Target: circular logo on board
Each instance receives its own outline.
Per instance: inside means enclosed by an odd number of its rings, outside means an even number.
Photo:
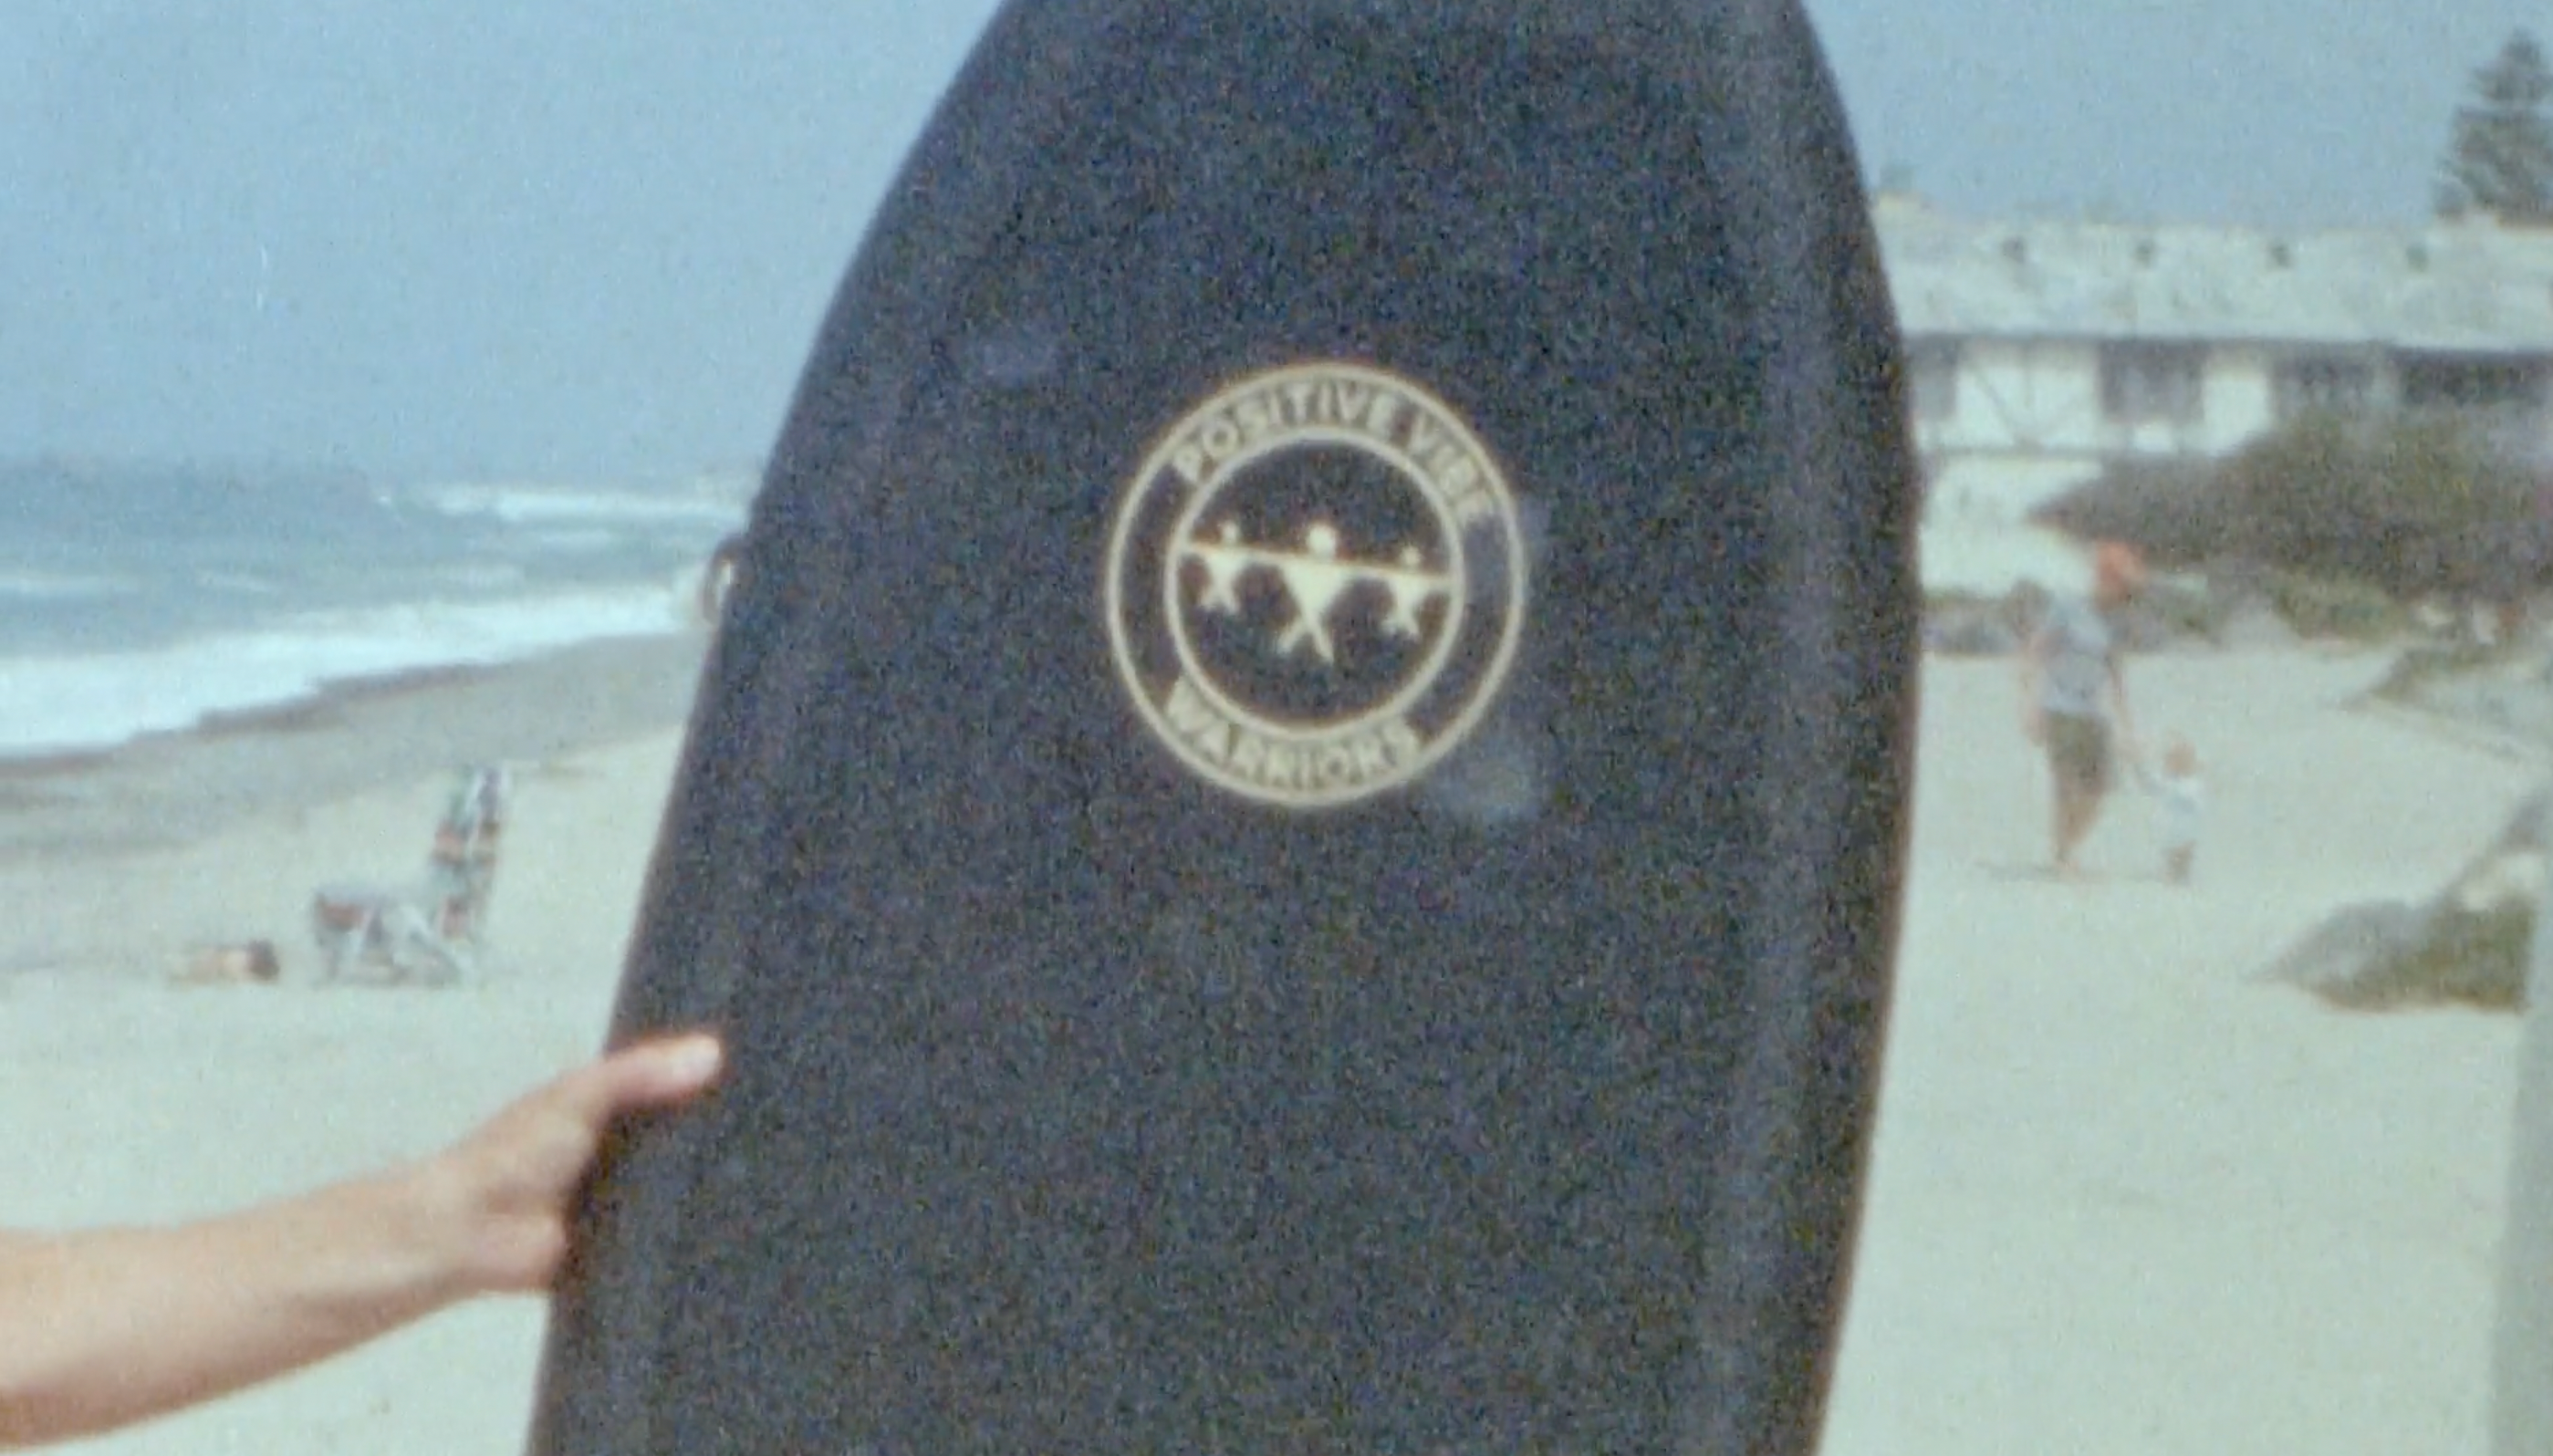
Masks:
[[[1106,611],[1116,664],[1146,723],[1187,767],[1218,787],[1260,802],[1299,809],[1350,804],[1412,782],[1459,744],[1482,718],[1510,667],[1524,616],[1526,560],[1515,501],[1496,458],[1447,405],[1413,383],[1365,366],[1319,363],[1278,369],[1228,386],[1171,428],[1142,465],[1118,509],[1106,569]]]

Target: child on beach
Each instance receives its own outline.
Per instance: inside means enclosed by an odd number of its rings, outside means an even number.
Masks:
[[[2159,774],[2139,770],[2146,787],[2158,798],[2165,877],[2174,885],[2186,885],[2190,880],[2199,829],[2204,809],[2204,785],[2196,752],[2187,739],[2175,734],[2165,743]]]

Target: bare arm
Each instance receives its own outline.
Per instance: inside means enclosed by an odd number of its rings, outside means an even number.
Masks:
[[[0,1234],[0,1446],[17,1446],[94,1433],[161,1414],[301,1368],[475,1294],[544,1290],[566,1249],[565,1207],[610,1121],[621,1112],[678,1102],[700,1091],[717,1072],[717,1045],[699,1037],[636,1048],[572,1072],[514,1103],[466,1140],[424,1162],[230,1216],[167,1229],[83,1232],[57,1236]]]
[[[252,1212],[173,1229],[101,1231],[49,1238],[14,1236],[0,1242],[0,1444],[21,1445],[92,1433],[218,1396],[350,1347],[442,1306],[463,1293],[458,1231],[442,1226],[417,1173],[341,1186]]]

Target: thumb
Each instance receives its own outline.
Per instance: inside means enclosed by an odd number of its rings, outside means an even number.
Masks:
[[[590,1125],[599,1125],[623,1112],[677,1105],[699,1094],[714,1081],[723,1064],[721,1043],[705,1033],[644,1041],[612,1054],[573,1073],[561,1090],[562,1101]]]

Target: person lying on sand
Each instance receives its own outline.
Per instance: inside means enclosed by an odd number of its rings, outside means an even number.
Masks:
[[[717,1041],[692,1035],[639,1045],[572,1071],[517,1100],[462,1141],[423,1161],[233,1215],[170,1228],[45,1235],[0,1231],[0,1448],[45,1443],[99,1433],[226,1395],[330,1357],[472,1296],[546,1291],[566,1255],[568,1202],[596,1154],[605,1127],[622,1113],[683,1104],[712,1083],[722,1058]]]
[[[273,985],[280,979],[280,962],[272,941],[258,940],[236,945],[205,947],[190,952],[181,968],[169,978],[178,986]]]

